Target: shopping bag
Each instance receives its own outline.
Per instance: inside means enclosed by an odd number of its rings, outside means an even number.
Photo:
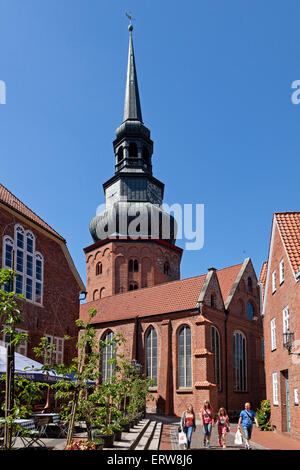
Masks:
[[[178,436],[178,441],[179,445],[185,445],[187,444],[187,440],[186,435],[184,432],[180,432]]]
[[[235,435],[235,439],[234,441],[235,445],[242,445],[243,443],[243,437],[239,429],[238,429]]]

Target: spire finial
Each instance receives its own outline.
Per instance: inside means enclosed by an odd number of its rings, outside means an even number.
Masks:
[[[131,12],[127,13],[127,11],[125,14],[128,19],[129,19],[130,23],[128,27],[128,29],[130,32],[130,34],[133,30],[133,28],[132,21],[136,20],[133,18],[132,17]]]
[[[142,122],[142,117],[138,86],[136,70],[134,54],[132,35],[133,25],[132,27],[131,21],[134,20],[130,14],[126,13],[126,15],[129,19],[130,23],[128,28],[130,33],[128,58],[127,75],[125,96],[124,111],[123,122],[127,120],[137,120]]]

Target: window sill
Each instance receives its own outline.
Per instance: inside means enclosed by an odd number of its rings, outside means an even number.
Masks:
[[[192,393],[193,391],[193,389],[191,388],[178,388],[177,390],[176,388],[176,393]]]
[[[148,390],[150,392],[157,392],[158,389],[157,386],[153,386],[155,387],[149,387]]]

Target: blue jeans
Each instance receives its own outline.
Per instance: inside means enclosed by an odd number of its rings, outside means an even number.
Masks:
[[[248,440],[251,439],[252,430],[252,426],[243,426],[244,436],[244,438]]]
[[[212,427],[212,423],[203,423],[203,435],[205,436],[209,436],[211,435]]]
[[[184,431],[187,437],[187,448],[190,449],[192,434],[194,427],[192,426],[188,426],[190,427],[184,427]]]

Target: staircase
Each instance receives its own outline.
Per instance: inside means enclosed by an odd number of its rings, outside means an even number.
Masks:
[[[120,441],[115,441],[114,444],[113,449],[118,450],[154,450],[154,451],[159,449],[159,447],[162,429],[162,423],[148,419],[143,419],[133,428],[128,432],[122,432],[122,436]],[[113,450],[111,449],[103,449],[106,450]]]

